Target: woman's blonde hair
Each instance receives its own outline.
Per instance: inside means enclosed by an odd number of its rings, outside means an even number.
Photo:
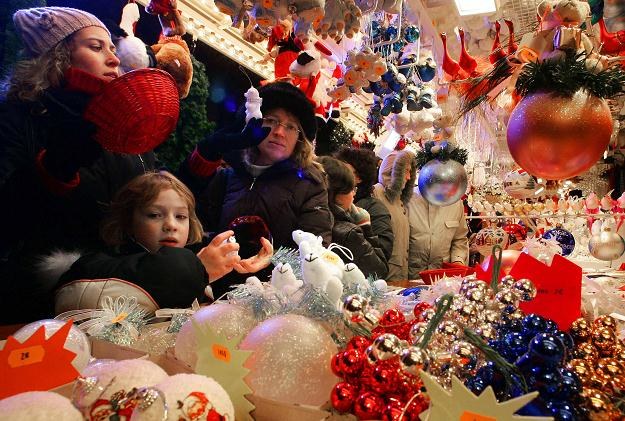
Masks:
[[[172,189],[186,202],[189,212],[189,236],[186,244],[193,244],[201,241],[203,234],[202,226],[195,212],[195,198],[187,186],[170,173],[164,171],[147,173],[134,178],[117,192],[110,206],[108,215],[103,222],[101,229],[101,236],[105,243],[112,246],[123,245],[131,239],[130,233],[132,232],[134,211],[138,208],[146,206],[153,202],[162,191]]]
[[[60,87],[64,78],[64,74],[71,64],[71,45],[73,38],[72,34],[59,43],[49,51],[42,55],[31,59],[18,61],[14,66],[12,72],[4,83],[3,89],[8,99],[31,102],[37,101],[40,97],[43,91],[51,87]]]

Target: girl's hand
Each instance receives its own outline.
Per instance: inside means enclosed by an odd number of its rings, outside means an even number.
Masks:
[[[263,269],[269,265],[271,261],[271,257],[273,256],[273,246],[265,237],[261,237],[262,248],[257,255],[254,256],[247,259],[240,260],[233,268],[240,274],[255,273]]]
[[[241,259],[238,254],[239,244],[235,242],[226,242],[228,238],[234,235],[233,231],[229,230],[215,236],[208,246],[204,247],[197,255],[205,268],[209,278],[209,282],[213,282],[217,280],[232,271]]]

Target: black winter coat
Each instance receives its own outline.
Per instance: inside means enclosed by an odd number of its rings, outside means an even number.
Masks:
[[[114,154],[104,151],[91,167],[79,169],[80,183],[66,194],[58,195],[47,190],[36,170],[36,156],[49,143],[48,118],[41,103],[2,102],[0,106],[0,204],[0,219],[3,223],[3,234],[0,240],[0,279],[4,300],[0,300],[0,321],[22,321],[45,317],[51,309],[52,301],[51,293],[57,280],[41,279],[35,275],[35,263],[41,254],[46,254],[55,249],[74,250],[92,250],[100,247],[99,226],[106,206],[118,189],[136,176],[156,167],[155,156],[152,152],[141,155]]]
[[[191,250],[184,248],[163,247],[153,254],[136,244],[130,244],[117,250],[93,253],[83,256],[73,264],[69,271],[62,276],[60,285],[76,280],[85,279],[95,279],[116,278],[131,282],[139,286],[149,293],[161,308],[188,308],[196,298],[201,302],[206,300],[204,290],[208,282],[208,276],[200,260]]]
[[[378,243],[384,254],[386,260],[390,259],[392,253],[394,236],[393,233],[390,213],[384,204],[379,200],[370,196],[358,200],[354,203],[359,207],[364,209],[369,213],[370,217],[373,234],[377,236]]]
[[[373,232],[371,224],[356,225],[345,210],[333,204],[331,207],[335,220],[332,232],[334,242],[342,246],[349,248],[354,257],[353,261],[366,276],[375,275],[377,279],[384,279],[388,272],[388,267],[386,258],[383,251],[380,247],[377,236]]]
[[[213,176],[206,188],[196,195],[198,202],[198,215],[206,231],[224,232],[232,220],[239,216],[256,215],[261,217],[266,223],[273,239],[273,248],[283,247],[298,248],[292,239],[292,232],[298,229],[310,232],[323,237],[325,244],[331,243],[332,216],[328,206],[328,197],[322,173],[314,167],[304,170],[295,167],[289,159],[273,165],[256,178],[249,173],[239,151],[223,156],[231,168],[220,168]]]

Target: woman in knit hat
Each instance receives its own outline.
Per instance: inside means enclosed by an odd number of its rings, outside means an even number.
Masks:
[[[328,205],[328,197],[322,173],[318,165],[314,161],[313,143],[317,127],[313,107],[302,91],[290,84],[282,82],[274,82],[259,88],[262,118],[253,118],[245,125],[242,109],[238,114],[237,122],[232,128],[215,132],[200,143],[183,165],[180,176],[194,191],[198,200],[198,215],[204,227],[211,231],[222,232],[236,218],[242,216],[256,216],[263,219],[269,230],[275,249],[283,247],[297,248],[292,238],[292,232],[299,229],[322,236],[326,245],[331,241],[332,217]],[[221,291],[216,288],[227,281],[221,280],[212,285],[216,298]],[[226,169],[219,169],[221,158],[230,166]],[[244,260],[247,256],[243,246],[239,253]],[[240,244],[245,239],[237,237]]]
[[[117,77],[119,64],[109,32],[98,18],[82,10],[60,7],[44,7],[18,10],[12,18],[24,45],[24,58],[15,64],[12,72],[4,83],[0,105],[0,204],[0,218],[3,222],[3,234],[0,240],[0,277],[3,292],[0,307],[0,322],[13,322],[45,317],[52,311],[51,291],[55,286],[55,275],[41,277],[36,273],[37,261],[44,255],[56,249],[68,250],[77,248],[86,251],[98,245],[98,229],[104,205],[109,202],[116,191],[133,177],[155,168],[154,153],[139,155],[115,154],[103,150],[93,138],[96,127],[82,117],[85,108],[94,93],[105,84]]]

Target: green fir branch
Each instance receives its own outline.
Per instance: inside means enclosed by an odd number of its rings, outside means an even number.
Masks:
[[[468,157],[468,151],[450,142],[443,141],[441,142],[428,141],[424,145],[417,153],[416,160],[417,168],[421,168],[428,162],[434,159],[437,159],[441,161],[453,160],[458,162],[463,165],[466,164]],[[437,152],[433,152],[432,149],[435,145],[441,147]]]
[[[539,91],[554,92],[566,96],[571,96],[580,89],[584,89],[593,95],[600,98],[611,98],[622,93],[625,82],[625,73],[620,66],[613,66],[596,73],[586,67],[587,60],[586,53],[567,53],[565,60],[545,60],[526,64],[516,83],[516,91],[523,97]]]

